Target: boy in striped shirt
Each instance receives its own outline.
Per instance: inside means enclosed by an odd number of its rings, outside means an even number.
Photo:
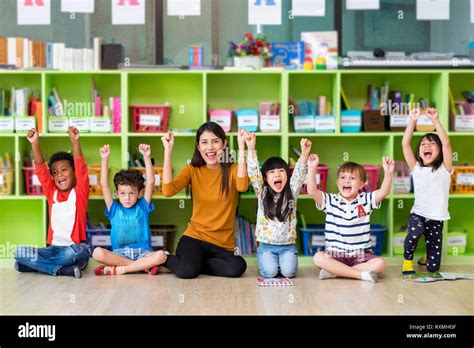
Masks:
[[[317,189],[316,176],[319,161],[318,156],[313,154],[308,158],[308,192],[315,200],[317,209],[326,212],[325,235],[325,250],[314,254],[314,264],[321,269],[319,279],[325,279],[339,277],[344,277],[376,282],[379,274],[385,270],[386,262],[381,258],[373,255],[371,248],[370,229],[370,217],[372,210],[380,208],[381,202],[389,193],[391,188],[394,169],[394,161],[387,157],[383,157],[384,178],[380,189],[372,192],[358,192],[363,188],[366,181],[366,173],[362,166],[353,162],[346,162],[339,168],[336,182],[339,193],[325,193]]]

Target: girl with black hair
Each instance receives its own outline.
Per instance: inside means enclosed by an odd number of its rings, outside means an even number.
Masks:
[[[415,273],[412,262],[419,238],[424,234],[426,242],[426,255],[420,258],[418,262],[421,265],[426,265],[429,272],[436,272],[440,268],[442,244],[442,233],[444,221],[450,219],[448,208],[449,191],[451,178],[453,172],[452,155],[452,150],[449,138],[440,122],[437,109],[430,108],[425,111],[427,116],[436,127],[437,134],[431,133],[426,134],[420,139],[415,154],[411,148],[410,143],[416,123],[421,114],[419,109],[410,110],[410,120],[405,132],[402,142],[403,154],[410,169],[413,180],[415,200],[408,223],[408,234],[404,243],[404,260],[402,270],[402,274],[411,274]]]
[[[244,132],[241,128],[238,133],[238,142],[239,146],[238,165],[233,157],[227,155],[227,142],[224,130],[217,123],[209,122],[202,125],[197,132],[194,153],[190,164],[183,168],[176,178],[172,178],[171,160],[174,138],[172,131],[162,138],[164,152],[163,185],[162,189],[164,196],[170,197],[178,193],[184,188],[191,192],[193,211],[191,219],[186,230],[178,243],[175,255],[170,255],[164,265],[179,278],[194,278],[201,274],[228,277],[239,277],[246,271],[246,262],[241,256],[234,254],[234,228],[239,192],[245,192],[248,188],[248,179],[244,153],[245,147]]]
[[[258,206],[256,230],[256,239],[259,243],[257,254],[257,260],[259,271],[262,277],[273,278],[278,274],[290,278],[296,275],[298,265],[297,250],[295,245],[296,239],[296,201],[307,174],[307,161],[311,148],[311,142],[306,139],[301,139],[301,154],[291,178],[288,164],[282,159],[278,157],[271,157],[265,161],[260,172],[255,149],[257,136],[253,133],[247,133],[245,139],[248,148],[247,165],[250,181],[256,193],[258,201]]]

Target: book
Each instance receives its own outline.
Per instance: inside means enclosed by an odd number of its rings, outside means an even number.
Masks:
[[[324,96],[320,96],[319,99],[319,116],[322,116],[326,114],[326,97]]]
[[[8,62],[8,49],[7,38],[4,38],[0,37],[0,64],[7,64]]]
[[[273,66],[279,66],[301,68],[303,67],[305,56],[305,48],[303,40],[298,42],[272,42],[270,45],[272,55],[270,59],[270,64]]]
[[[282,277],[272,278],[257,277],[257,283],[259,286],[266,287],[272,287],[289,286],[293,286],[291,279]]]
[[[402,276],[403,280],[416,282],[423,283],[439,281],[464,279],[467,280],[474,280],[474,274],[455,273],[441,272],[419,272],[415,274],[406,275]]]
[[[350,110],[350,106],[348,100],[344,91],[342,87],[340,88],[341,94],[341,103],[343,110]]]
[[[94,70],[100,70],[101,68],[102,47],[103,39],[102,37],[97,37],[93,39],[93,57],[94,61],[93,66]]]
[[[58,116],[65,116],[63,105],[61,99],[57,90],[56,87],[53,87],[52,90],[52,94],[54,102],[53,107],[54,105],[57,115]]]

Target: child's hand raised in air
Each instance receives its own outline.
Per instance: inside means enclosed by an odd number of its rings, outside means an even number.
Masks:
[[[429,108],[426,110],[426,114],[431,121],[433,122],[439,119],[439,115],[437,109],[435,108]]]
[[[161,139],[165,150],[171,151],[173,147],[174,143],[174,136],[172,131],[168,131],[168,134],[162,137]]]
[[[29,142],[33,144],[33,143],[37,143],[39,140],[39,135],[38,131],[34,128],[32,129],[30,129],[27,133],[27,138]]]
[[[109,159],[110,155],[110,146],[107,144],[100,148],[100,154],[102,159]]]
[[[71,142],[77,142],[79,140],[80,134],[79,130],[74,126],[69,126],[68,129],[68,131]]]
[[[382,159],[384,172],[389,174],[393,174],[394,172],[395,163],[394,160],[389,157],[383,157]]]
[[[310,154],[312,144],[311,141],[305,138],[302,138],[300,142],[301,150],[301,157],[303,160],[307,160]]]
[[[246,132],[245,137],[245,141],[248,150],[255,150],[256,146],[256,134],[254,133]]]
[[[246,145],[245,139],[249,132],[244,129],[240,128],[238,130],[238,142],[239,150],[244,150],[245,148],[245,143]]]
[[[410,119],[412,121],[417,121],[419,119],[420,115],[420,109],[418,107],[414,107],[416,108],[411,109],[409,113]]]
[[[319,158],[317,154],[311,154],[308,158],[308,165],[309,169],[315,172],[316,171],[319,164]]]
[[[144,158],[151,158],[151,146],[147,144],[140,144],[138,147],[139,152],[143,155]]]

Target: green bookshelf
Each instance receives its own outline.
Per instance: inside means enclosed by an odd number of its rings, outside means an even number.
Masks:
[[[365,102],[368,83],[379,87],[389,80],[390,88],[415,93],[416,99],[422,96],[439,109],[442,123],[447,128],[449,123],[448,112],[449,103],[448,92],[450,87],[456,99],[461,99],[461,90],[474,90],[474,70],[345,70],[341,71],[159,71],[32,72],[14,71],[0,72],[0,88],[7,89],[25,87],[39,91],[43,102],[43,131],[41,145],[46,157],[59,150],[70,150],[70,144],[67,134],[47,133],[47,98],[53,86],[57,88],[62,98],[72,102],[91,102],[93,77],[104,98],[115,96],[122,98],[122,134],[105,134],[83,133],[81,141],[88,165],[100,165],[99,147],[110,143],[112,150],[110,164],[109,181],[120,168],[126,168],[129,156],[134,154],[139,143],[145,142],[151,144],[156,164],[162,164],[163,154],[161,139],[162,133],[134,133],[129,107],[135,105],[171,103],[169,129],[196,129],[208,119],[208,110],[219,108],[233,109],[257,108],[260,101],[278,101],[281,105],[281,131],[276,133],[258,133],[257,150],[260,162],[271,156],[297,159],[290,146],[298,148],[300,137],[308,137],[313,143],[313,151],[319,154],[321,163],[329,165],[328,192],[335,192],[336,167],[346,159],[364,164],[381,164],[381,156],[390,156],[398,160],[404,159],[401,150],[402,132],[342,133],[340,129],[340,89],[343,88],[352,108],[361,108]],[[0,197],[0,244],[7,246],[26,244],[44,246],[47,228],[47,203],[43,196],[26,196],[22,169],[24,156],[29,154],[30,146],[24,135],[15,133],[0,133],[0,152],[10,152],[15,158],[15,179],[13,195]],[[474,221],[470,216],[474,208],[474,194],[452,194],[449,199],[451,219],[445,224],[443,258],[445,263],[472,263],[474,259]],[[297,100],[313,99],[324,94],[332,103],[336,116],[336,129],[334,133],[294,133],[292,120],[288,114],[288,97],[292,96]],[[392,194],[374,214],[371,222],[386,225],[388,232],[384,239],[383,254],[389,263],[400,263],[402,256],[393,254],[393,233],[400,226],[407,223],[414,198],[412,194]],[[153,200],[156,209],[150,218],[150,223],[178,225],[177,243],[192,214],[192,202],[183,191],[174,197],[155,196]],[[455,164],[474,163],[474,132],[458,133],[449,131],[455,157]],[[177,132],[173,157],[173,173],[177,174],[187,163],[194,151],[195,133]],[[468,243],[466,253],[456,256],[448,255],[446,244],[449,227],[462,227],[468,230]],[[316,210],[313,200],[303,194],[297,202],[297,209],[306,216],[306,223],[324,223],[324,214]],[[255,223],[256,217],[256,200],[254,195],[241,194],[238,212]],[[88,213],[93,222],[108,222],[103,212],[105,207],[101,196],[90,196]],[[230,148],[237,150],[237,123],[235,119],[232,131],[227,136]],[[11,264],[12,254],[0,255],[0,264]],[[300,264],[311,264],[311,257],[300,256]],[[415,132],[413,148],[423,133]],[[423,254],[423,243],[419,244],[418,254]],[[251,264],[255,264],[255,258],[247,258]]]

